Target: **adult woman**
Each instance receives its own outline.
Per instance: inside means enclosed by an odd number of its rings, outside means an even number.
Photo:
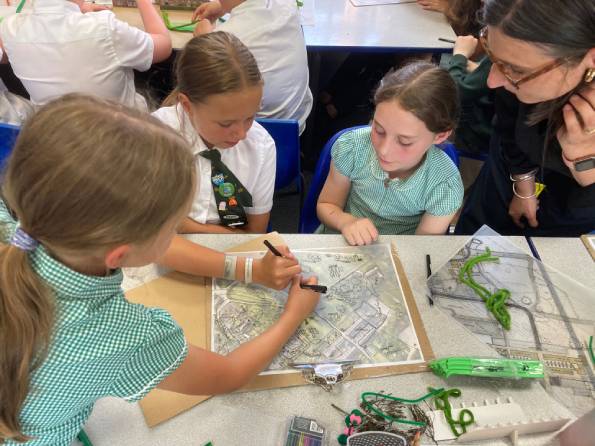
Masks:
[[[595,11],[591,0],[485,0],[484,19],[487,26],[482,32],[482,43],[493,63],[488,80],[488,87],[496,89],[496,124],[489,157],[473,187],[457,226],[457,233],[472,233],[484,223],[503,234],[521,233],[544,236],[575,236],[595,229],[595,81]],[[540,196],[538,183],[546,185]]]

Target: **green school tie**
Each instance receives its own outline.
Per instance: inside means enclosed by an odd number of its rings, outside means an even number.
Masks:
[[[252,207],[253,204],[251,195],[233,173],[221,160],[221,155],[219,151],[215,149],[200,151],[199,155],[211,161],[211,181],[217,204],[217,209],[223,226],[236,227],[247,225],[247,218],[243,207]]]

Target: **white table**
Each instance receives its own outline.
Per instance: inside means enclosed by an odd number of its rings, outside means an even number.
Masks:
[[[442,14],[423,10],[418,4],[412,3],[366,6],[356,7],[348,0],[315,0],[315,23],[312,27],[304,24],[303,28],[306,44],[309,50],[368,51],[408,52],[406,51],[431,52],[450,51],[453,45],[438,40],[439,37],[455,40],[456,36]]]
[[[341,428],[343,416],[330,407],[331,402],[347,410],[355,409],[360,394],[364,391],[387,391],[399,396],[419,396],[425,393],[427,387],[445,385],[442,380],[430,373],[413,374],[346,382],[339,386],[330,394],[315,386],[308,386],[217,396],[152,429],[147,428],[138,404],[130,404],[114,399],[106,399],[98,402],[85,429],[96,446],[123,444],[130,445],[202,445],[211,439],[214,446],[243,445],[265,446],[282,444],[285,422],[293,415],[297,414],[316,419],[330,431],[332,445]],[[439,310],[428,306],[423,289],[425,282],[425,254],[430,252],[435,270],[448,260],[465,241],[466,237],[382,236],[380,242],[394,242],[413,290],[426,330],[436,356],[459,355],[495,355],[491,349],[465,331]],[[551,398],[537,382],[481,382],[463,377],[449,379],[448,385],[461,387],[464,401],[503,398],[511,395],[532,417],[572,416],[565,408]],[[546,239],[536,239],[536,244],[544,260],[551,266],[560,268],[576,278],[587,278],[586,285],[595,286],[595,262],[579,262],[568,267],[567,258],[581,258],[586,254],[580,239],[556,239],[550,245]],[[318,235],[282,235],[291,248],[345,246],[342,237]],[[250,236],[192,235],[193,240],[217,249],[224,249],[245,241]],[[152,266],[128,272],[125,287],[135,286],[157,276],[158,270]],[[551,434],[522,437],[522,445],[541,445],[552,444]],[[510,237],[514,243],[528,251],[527,243],[523,237]],[[483,443],[487,445],[505,445],[507,440]]]
[[[437,52],[450,51],[452,44],[439,41],[438,36],[454,40],[455,36],[442,14],[425,11],[415,3],[354,7],[349,0],[315,0],[315,24],[303,26],[306,44],[309,50],[366,51],[379,51],[402,52],[412,51],[425,52]],[[142,21],[136,8],[115,7],[114,12],[119,19],[142,29]],[[174,49],[181,49],[192,37],[192,33],[170,32]],[[170,18],[173,22],[190,22],[192,11],[168,11]]]

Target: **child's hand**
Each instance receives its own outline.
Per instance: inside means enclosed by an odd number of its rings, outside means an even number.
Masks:
[[[113,9],[110,6],[106,5],[101,5],[92,3],[88,3],[84,2],[85,3],[80,4],[79,8],[84,15],[84,13],[95,12],[105,10],[109,10]]]
[[[448,7],[448,0],[417,0],[417,2],[423,9],[428,10],[436,11],[444,13]]]
[[[295,257],[286,246],[276,246],[277,250],[281,253],[283,257],[275,256],[272,252],[268,251],[263,258],[254,260],[253,267],[253,281],[273,289],[281,290],[287,286],[293,277],[301,273],[301,267]]]
[[[308,289],[303,289],[299,286],[302,281],[302,277],[298,275],[293,277],[291,289],[289,291],[287,302],[285,306],[284,312],[297,318],[301,321],[308,317],[316,307],[320,298],[320,294]],[[316,277],[312,276],[302,282],[306,284],[314,285],[318,282]]]
[[[477,47],[478,43],[478,39],[477,39],[471,35],[461,36],[457,37],[453,50],[453,55],[461,54],[462,55],[469,59],[474,53]]]
[[[220,2],[217,0],[213,0],[202,4],[195,10],[192,17],[192,21],[194,21],[206,19],[213,22],[225,14]]]
[[[197,36],[210,33],[214,30],[214,25],[208,20],[200,20],[196,25],[193,34],[195,36]]]
[[[361,218],[351,221],[341,228],[342,234],[350,245],[368,245],[377,240],[379,233],[372,221],[367,218]]]

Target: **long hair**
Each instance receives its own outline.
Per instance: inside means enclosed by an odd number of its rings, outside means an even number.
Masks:
[[[446,70],[427,62],[413,62],[395,71],[389,72],[381,81],[374,95],[374,105],[388,101],[398,101],[401,106],[422,121],[431,132],[438,133],[454,129],[457,124],[460,109],[457,88],[453,80]]]
[[[202,103],[208,96],[240,91],[244,88],[262,84],[263,80],[256,61],[247,47],[236,37],[229,33],[218,31],[194,37],[187,43],[178,56],[175,63],[175,73],[177,86],[165,100],[163,105],[171,105],[176,103],[179,92],[185,94],[192,103]]]
[[[576,66],[595,45],[595,8],[592,0],[485,0],[483,16],[486,25],[497,27],[507,36],[536,45],[552,57],[566,59],[568,66]],[[558,98],[538,104],[529,117],[528,124],[533,125],[548,118],[548,130],[551,136],[563,125],[562,107],[567,103],[568,99],[586,84],[583,79],[576,87],[566,94]]]
[[[51,255],[61,254],[86,259],[119,245],[151,241],[167,221],[179,214],[190,199],[195,183],[193,158],[184,140],[163,124],[148,115],[112,102],[79,95],[69,95],[45,105],[25,124],[19,136],[2,179],[2,195],[6,205],[14,214],[21,228],[40,243]],[[54,293],[34,270],[28,253],[8,243],[0,246],[0,443],[6,440],[24,441],[28,438],[22,434],[19,416],[24,401],[28,394],[30,374],[41,364],[48,349],[54,322]],[[5,242],[8,236],[7,228],[3,226]]]

